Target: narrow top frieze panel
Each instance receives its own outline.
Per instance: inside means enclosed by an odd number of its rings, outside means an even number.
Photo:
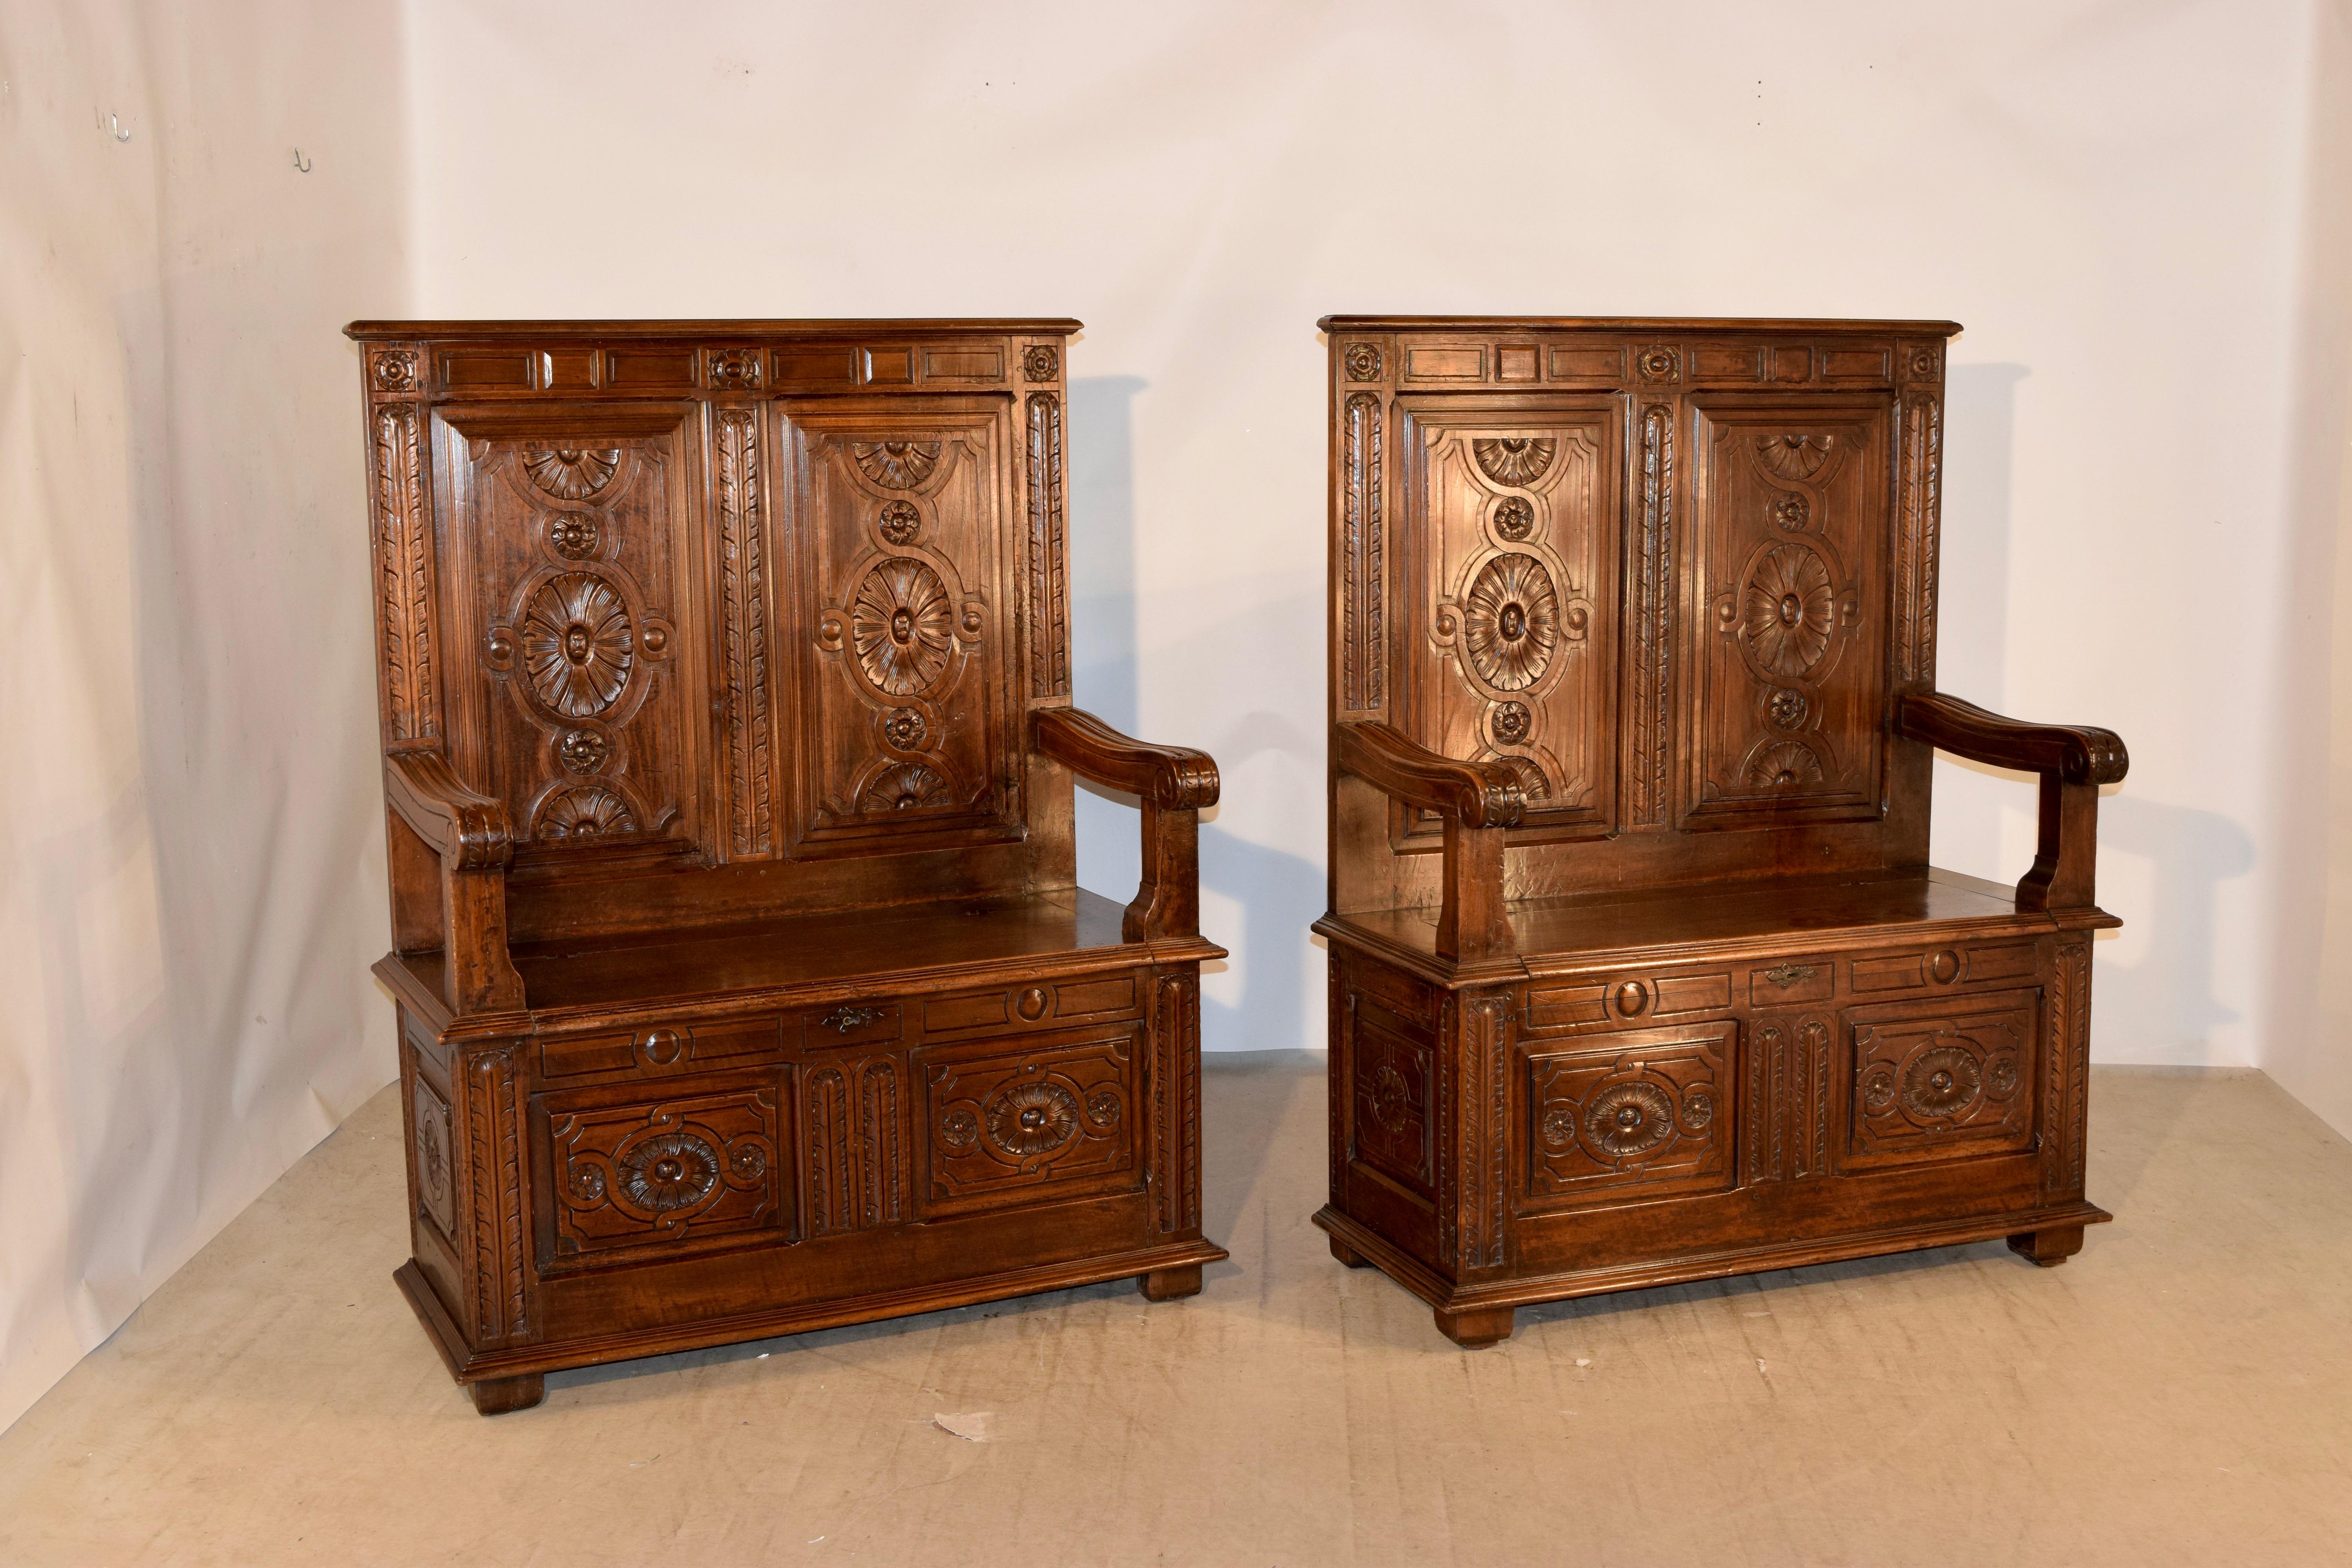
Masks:
[[[775,319],[353,321],[344,330],[346,336],[358,341],[417,340],[669,339],[700,342],[740,338],[860,338],[880,334],[936,336],[1065,335],[1082,330],[1082,322],[1071,318],[877,318],[795,320]]]
[[[1317,327],[1323,331],[1381,332],[1449,331],[1486,333],[1517,331],[1592,331],[1642,333],[1671,332],[1678,336],[1714,333],[1771,333],[1955,336],[1964,329],[1950,321],[1779,318],[1651,318],[1331,314],[1319,319]]]

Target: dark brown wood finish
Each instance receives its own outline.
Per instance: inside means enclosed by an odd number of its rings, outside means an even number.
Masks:
[[[2097,790],[2125,776],[2125,749],[2109,731],[2008,721],[1933,689],[1946,322],[1328,317],[1331,398],[1330,911],[1314,928],[1331,941],[1330,1203],[1316,1215],[1341,1265],[1378,1267],[1432,1304],[1440,1331],[1465,1346],[1505,1339],[1519,1304],[1996,1237],[2041,1266],[2061,1263],[2105,1214],[2084,1200],[2091,932],[2118,923],[2094,903]],[[2042,833],[2034,864],[2013,889],[1927,868],[1930,764],[1934,749],[2040,775]]]
[[[488,1415],[538,1404],[546,1372],[1131,1276],[1154,1301],[1198,1292],[1202,1265],[1225,1257],[1200,1231],[1199,964],[1223,952],[1198,934],[1197,820],[1220,786],[1205,754],[1135,742],[1069,706],[1063,418],[1070,320],[1054,321],[358,322],[366,400],[394,951],[375,967],[398,1001],[414,1255],[396,1278],[452,1372]],[[1075,888],[1074,776],[1140,798],[1145,880],[1126,910]]]

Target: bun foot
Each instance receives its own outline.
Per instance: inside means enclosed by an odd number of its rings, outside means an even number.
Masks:
[[[1437,1329],[1455,1343],[1466,1349],[1485,1348],[1508,1339],[1514,1331],[1515,1309],[1506,1307],[1482,1310],[1451,1310],[1441,1308],[1433,1310]]]
[[[1370,1266],[1369,1261],[1335,1236],[1328,1238],[1332,1257],[1339,1263],[1349,1268],[1362,1268]]]
[[[1195,1265],[1153,1271],[1137,1277],[1139,1290],[1146,1300],[1157,1302],[1197,1295],[1202,1289],[1202,1266]]]
[[[2079,1251],[2084,1244],[2084,1226],[2073,1226],[2011,1235],[2006,1238],[2009,1248],[2043,1268],[2056,1267]]]
[[[489,1416],[536,1406],[542,1401],[544,1394],[544,1374],[534,1373],[478,1381],[466,1385],[479,1415]]]

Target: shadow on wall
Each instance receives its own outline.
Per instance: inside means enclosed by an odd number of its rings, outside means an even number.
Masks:
[[[1944,520],[1938,576],[1937,689],[1998,710],[2004,692],[2012,524],[2011,510],[2016,388],[2030,373],[2021,364],[1951,364],[1948,374],[1945,426]]]
[[[2215,995],[2215,952],[2221,937],[2220,885],[2248,874],[2256,864],[2252,838],[2237,822],[2213,812],[2134,797],[2128,781],[2102,803],[2099,818],[2101,903],[2111,910],[2125,903],[2145,911],[2101,954],[2094,1000],[2095,1041],[2104,1055],[2135,1062],[2196,1064],[2209,1059],[2205,1043],[2212,1030],[2241,1019]]]
[[[1134,377],[1075,378],[1068,385],[1068,496],[1073,689],[1076,703],[1128,733],[1140,734],[1135,493],[1131,426],[1133,400],[1147,384]],[[1203,987],[1203,1044],[1211,1049],[1289,1049],[1319,1041],[1318,1021],[1308,1016],[1309,924],[1322,913],[1326,881],[1320,862],[1265,846],[1217,828],[1221,807],[1203,814],[1200,850],[1205,932],[1235,954],[1223,977],[1213,964]],[[1245,773],[1257,773],[1269,787],[1282,787],[1289,773],[1320,779],[1322,741],[1277,712],[1256,708],[1220,721],[1214,733],[1149,734],[1146,739],[1200,747],[1216,757],[1229,800]],[[1140,873],[1137,801],[1080,781],[1076,798],[1080,885],[1122,901],[1131,897]],[[1181,642],[1154,649],[1154,658],[1210,681],[1242,648],[1262,647],[1268,622],[1308,626],[1319,658],[1322,605],[1305,600],[1206,625]],[[1253,763],[1272,763],[1273,777]]]

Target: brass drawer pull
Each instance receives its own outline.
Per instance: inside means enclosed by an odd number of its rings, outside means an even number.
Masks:
[[[881,1020],[887,1015],[883,1009],[856,1006],[846,1006],[837,1009],[817,1021],[818,1028],[829,1027],[843,1035]]]
[[[1814,976],[1817,971],[1814,967],[1790,963],[1784,963],[1764,972],[1766,978],[1784,989]]]

